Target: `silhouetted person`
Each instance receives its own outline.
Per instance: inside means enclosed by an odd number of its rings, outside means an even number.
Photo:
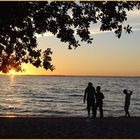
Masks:
[[[87,88],[85,89],[84,98],[84,104],[87,99],[87,105],[88,117],[90,117],[90,111],[92,107],[92,114],[93,116],[91,117],[95,117],[96,110],[95,101],[95,88],[94,88],[92,83],[90,82],[89,81]]]
[[[131,91],[128,92],[127,89],[124,89],[123,92],[125,95],[125,106],[124,104],[125,116],[126,116],[130,117],[129,110],[130,102],[130,98],[133,92]]]
[[[102,92],[101,93],[101,88],[102,87],[98,86],[96,88],[96,112],[99,107],[100,115],[101,119],[103,116],[103,102],[104,96]]]

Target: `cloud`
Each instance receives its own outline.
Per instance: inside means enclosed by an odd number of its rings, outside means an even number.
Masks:
[[[136,10],[132,11],[128,11],[127,14],[127,21],[123,23],[123,26],[127,26],[128,24],[132,27],[132,31],[140,31],[140,10]],[[90,30],[90,31],[92,35],[96,34],[100,34],[105,33],[114,32],[114,30],[110,31],[100,31],[100,24],[96,23],[99,24],[95,27],[92,26]]]
[[[135,10],[133,11],[127,11],[127,16],[128,20],[126,22],[125,21],[123,25],[125,26],[129,24],[130,24],[131,27],[132,25],[132,30],[135,31],[136,31],[140,30],[140,10]],[[97,25],[93,24],[95,25],[91,25],[90,31],[91,35],[101,34],[103,33],[114,32],[114,30],[110,31],[100,31],[100,23],[95,24]],[[39,35],[41,34],[36,34],[37,39],[38,38],[43,37],[50,37],[55,36],[50,32],[48,32],[43,34]],[[76,33],[75,34],[76,36]]]

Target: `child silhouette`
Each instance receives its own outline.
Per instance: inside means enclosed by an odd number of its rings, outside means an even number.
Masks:
[[[129,91],[126,89],[124,89],[123,92],[125,95],[125,103],[124,107],[125,115],[126,116],[130,117],[129,109],[130,103],[130,98],[133,92],[131,91],[127,92]]]

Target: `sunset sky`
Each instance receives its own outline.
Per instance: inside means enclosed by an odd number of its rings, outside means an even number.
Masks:
[[[57,38],[56,37],[49,34],[44,35],[44,37],[38,37],[38,42],[39,48],[45,49],[46,48],[51,48],[53,52],[52,58],[52,62],[56,69],[53,72],[44,70],[43,68],[37,68],[33,67],[30,65],[23,65],[26,71],[25,70],[24,74],[43,75],[81,75],[104,76],[140,76],[140,11],[132,11],[134,12],[129,12],[127,24],[128,22],[133,28],[133,33],[129,34],[123,33],[120,39],[119,39],[115,36],[114,32],[99,32],[99,28],[97,28],[97,25],[93,26],[91,30],[92,36],[94,39],[92,44],[81,43],[81,45],[78,49],[68,50],[68,44],[63,43]]]

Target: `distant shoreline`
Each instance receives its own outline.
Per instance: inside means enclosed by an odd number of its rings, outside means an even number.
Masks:
[[[21,74],[13,75],[0,74],[0,76],[40,76],[53,77],[95,77],[99,78],[97,77],[101,78],[99,77],[104,78],[140,78],[140,76],[99,76],[85,75],[35,75],[29,74],[25,74],[21,75],[23,74],[19,75]]]

